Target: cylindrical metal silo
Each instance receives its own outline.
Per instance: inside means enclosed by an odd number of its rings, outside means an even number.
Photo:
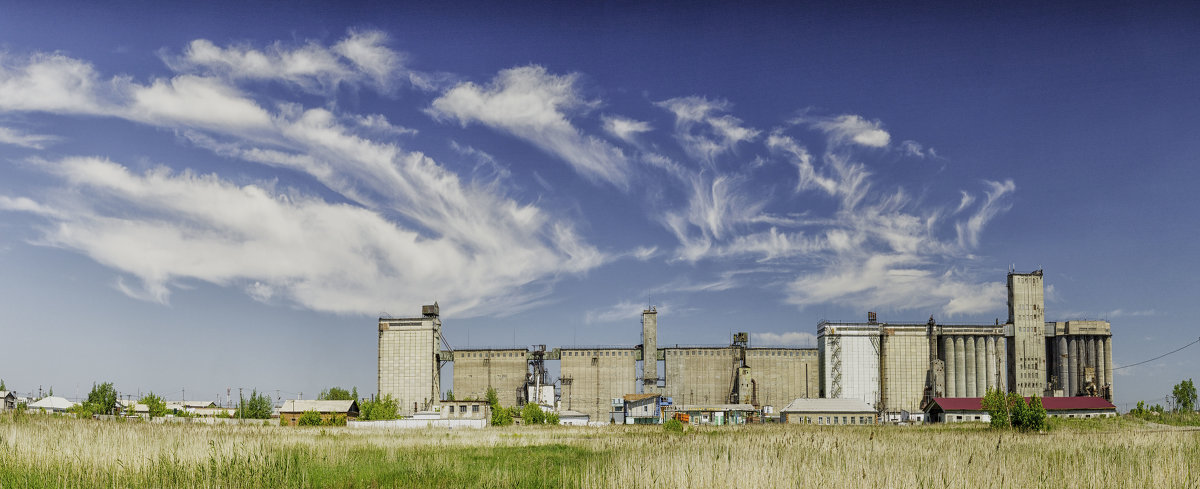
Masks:
[[[954,336],[954,358],[956,374],[956,397],[970,397],[966,390],[966,368],[965,361],[964,344],[962,336]]]
[[[1073,336],[1068,338],[1068,373],[1067,396],[1075,396],[1078,391],[1078,375],[1079,369],[1078,338]]]
[[[1096,359],[1095,354],[1095,341],[1094,336],[1087,336],[1085,342],[1086,362],[1085,367],[1089,367],[1093,369],[1093,375],[1095,374]],[[1095,382],[1096,378],[1093,376],[1091,381]],[[1085,377],[1085,384],[1087,379]]]
[[[957,397],[956,384],[956,375],[954,353],[953,340],[951,336],[942,335],[943,345],[943,354],[945,378],[945,395],[948,397]]]
[[[1000,359],[1000,371],[995,373],[1000,379],[1000,392],[1008,392],[1008,338],[1003,336],[996,336],[996,357]]]
[[[981,397],[986,394],[987,381],[986,368],[987,363],[986,346],[985,338],[981,336],[974,337],[976,366],[976,396]]]
[[[978,397],[976,386],[976,381],[977,377],[976,372],[975,346],[974,337],[968,336],[964,338],[965,363],[966,381],[965,383],[966,393],[965,397]]]
[[[998,363],[996,353],[995,336],[987,336],[985,340],[985,349],[986,353],[985,358],[986,385],[988,389],[998,389],[997,374]]]
[[[1112,349],[1111,336],[1104,337],[1105,350],[1104,365],[1106,378],[1111,388],[1115,391],[1115,380],[1113,377],[1112,354]],[[1111,397],[1110,402],[1115,398],[1115,393],[1110,392]]]
[[[1067,350],[1067,336],[1057,336],[1056,343],[1055,361],[1057,366],[1058,388],[1063,390],[1065,395],[1070,395],[1068,387],[1069,382],[1068,377],[1069,374],[1068,369],[1069,356]]]

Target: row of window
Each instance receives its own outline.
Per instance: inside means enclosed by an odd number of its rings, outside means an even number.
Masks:
[[[458,408],[460,413],[466,413],[469,406],[471,413],[479,413],[480,409],[480,405],[469,405],[471,406],[463,405],[459,405]],[[455,413],[455,405],[448,405],[448,413]]]
[[[631,350],[620,350],[616,351],[603,351],[599,352],[593,351],[566,351],[562,352],[562,356],[633,356],[634,352]]]
[[[805,424],[812,424],[825,425],[858,425],[875,424],[873,416],[805,416],[801,418],[801,422]]]
[[[459,352],[458,355],[464,358],[479,358],[510,357],[525,357],[525,352],[501,352],[497,353],[487,352]]]
[[[667,355],[684,356],[731,356],[733,351],[724,349],[718,350],[667,350]],[[753,356],[783,356],[794,357],[803,355],[815,355],[816,351],[808,351],[748,351],[746,355]]]

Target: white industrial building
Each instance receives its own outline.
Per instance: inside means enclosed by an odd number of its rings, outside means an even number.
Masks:
[[[439,356],[441,337],[440,307],[436,304],[422,306],[422,316],[409,318],[379,318],[378,377],[378,392],[380,396],[389,395],[397,400],[400,415],[410,415],[419,411],[432,409],[440,399],[440,365]]]
[[[877,321],[875,313],[869,313],[867,322],[821,322],[818,328],[818,346],[822,397],[858,399],[873,406],[889,420],[909,419],[922,413],[922,403],[931,398],[971,398],[984,396],[989,389],[1020,393],[1024,396],[1096,396],[1112,400],[1111,327],[1106,321],[1045,322],[1042,274],[1041,270],[1030,273],[1008,273],[1009,320],[995,325],[939,324],[931,317],[927,323],[890,323]]]

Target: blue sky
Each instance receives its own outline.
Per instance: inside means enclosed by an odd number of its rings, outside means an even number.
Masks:
[[[441,303],[447,340],[456,346],[638,344],[640,309],[652,303],[660,310],[660,344],[724,344],[734,331],[750,331],[755,344],[811,346],[819,319],[863,319],[870,309],[886,321],[990,322],[1004,318],[1006,270],[1046,269],[1048,319],[1107,318],[1114,328],[1114,364],[1138,362],[1196,339],[1197,191],[1200,138],[1200,28],[1194,8],[1168,6],[1135,10],[1112,6],[959,10],[875,6],[646,6],[634,4],[409,6],[230,3],[166,8],[141,3],[32,5],[0,3],[0,303],[5,350],[0,372],[10,388],[84,395],[93,381],[113,381],[122,392],[209,399],[243,387],[309,397],[331,384],[375,390],[375,317],[416,314],[421,303]],[[1117,402],[1161,399],[1177,381],[1197,375],[1191,351],[1119,372]]]

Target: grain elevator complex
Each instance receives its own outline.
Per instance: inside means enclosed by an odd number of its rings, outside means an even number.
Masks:
[[[1045,322],[1042,270],[1030,273],[1008,273],[1008,319],[990,324],[941,324],[931,316],[927,322],[895,323],[879,321],[875,313],[868,313],[866,322],[821,321],[817,326],[818,339],[816,348],[752,347],[750,333],[736,332],[727,346],[658,345],[658,312],[651,306],[642,312],[641,344],[633,346],[498,348],[452,348],[442,340],[438,305],[422,307],[422,317],[379,319],[378,394],[396,397],[403,415],[435,408],[441,401],[441,367],[453,363],[453,390],[457,399],[483,399],[494,388],[501,405],[518,406],[530,402],[587,415],[593,423],[616,422],[623,402],[649,394],[662,396],[678,412],[738,411],[769,418],[797,399],[829,398],[860,401],[874,410],[880,421],[922,421],[922,408],[934,398],[978,398],[990,389],[1047,397],[1093,396],[1113,400],[1111,325],[1106,321]],[[545,362],[559,361],[559,378],[551,380]]]

